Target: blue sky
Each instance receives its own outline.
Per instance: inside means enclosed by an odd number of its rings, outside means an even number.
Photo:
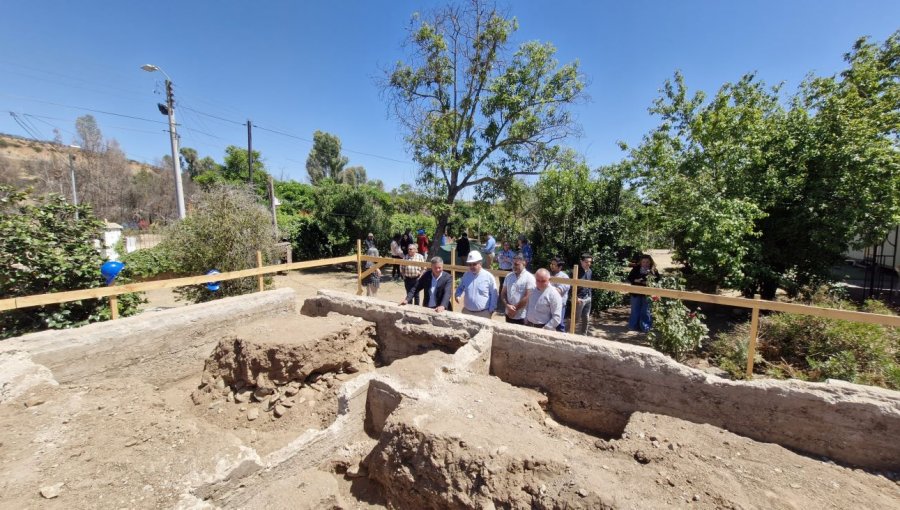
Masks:
[[[161,74],[140,71],[140,64],[158,64],[174,79],[182,144],[221,161],[227,144],[246,146],[246,127],[209,117],[246,121],[304,139],[291,138],[258,129],[254,131],[254,150],[260,150],[270,171],[278,177],[306,181],[305,162],[316,129],[339,135],[351,165],[365,165],[370,178],[382,179],[389,188],[414,179],[415,169],[405,149],[402,132],[390,116],[376,82],[384,70],[403,57],[401,45],[411,14],[445,2],[379,1],[155,1],[151,2],[14,0],[3,5],[4,28],[0,33],[0,132],[27,136],[7,111],[25,115],[50,140],[55,125],[70,142],[76,117],[89,112],[59,105],[76,106],[148,119],[154,122],[94,113],[105,136],[117,139],[130,158],[151,162],[169,152],[168,137],[155,103],[164,101]],[[637,1],[633,2],[543,1],[509,1],[507,10],[520,21],[514,41],[539,40],[555,44],[560,62],[579,60],[591,101],[574,108],[584,136],[569,141],[594,167],[622,159],[616,141],[635,143],[657,123],[647,112],[664,80],[680,69],[691,88],[712,91],[752,70],[771,85],[782,81],[791,92],[807,73],[830,74],[843,68],[842,56],[859,36],[868,35],[880,42],[900,27],[899,1]]]

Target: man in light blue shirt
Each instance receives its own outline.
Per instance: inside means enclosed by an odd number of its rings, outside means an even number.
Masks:
[[[479,251],[471,251],[468,255],[466,262],[470,270],[463,275],[455,294],[457,304],[461,294],[465,293],[462,314],[474,315],[486,318],[491,318],[493,312],[496,308],[497,300],[497,291],[494,276],[487,271],[482,269],[482,257]]]
[[[483,248],[484,260],[484,266],[491,270],[492,264],[494,259],[494,255],[496,247],[496,241],[494,237],[489,233],[487,236],[486,242]]]

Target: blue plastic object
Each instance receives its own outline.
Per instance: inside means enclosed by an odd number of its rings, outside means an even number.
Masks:
[[[107,261],[102,264],[101,269],[101,274],[105,279],[107,285],[111,285],[113,281],[123,269],[125,264],[121,262],[117,261]]]
[[[220,282],[210,282],[205,285],[208,291],[214,292],[220,289]],[[206,273],[207,275],[220,274],[219,270],[213,269]]]

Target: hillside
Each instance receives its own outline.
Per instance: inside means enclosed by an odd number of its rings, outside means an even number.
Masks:
[[[60,162],[65,163],[65,158],[72,153],[78,154],[79,150],[63,145],[58,145],[52,142],[27,139],[14,135],[0,133],[0,182],[32,181],[38,178],[34,173],[41,163],[59,164]],[[127,160],[129,173],[136,176],[141,170],[157,171],[152,165],[129,159]]]

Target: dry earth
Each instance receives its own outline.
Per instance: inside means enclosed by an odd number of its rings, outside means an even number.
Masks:
[[[379,367],[380,340],[361,319],[333,314],[314,318],[294,314],[272,316],[241,323],[191,340],[192,348],[166,358],[166,366],[146,362],[97,373],[68,383],[39,385],[20,395],[9,393],[0,403],[0,508],[537,508],[900,508],[900,488],[894,474],[852,469],[718,429],[656,414],[634,413],[621,437],[602,438],[568,427],[548,411],[547,397],[532,389],[515,387],[483,373],[467,373],[452,354],[433,350]],[[321,288],[355,291],[354,274],[327,272],[276,276],[275,286],[294,288],[301,302]],[[398,302],[404,291],[401,283],[384,282],[379,297]],[[350,397],[368,384],[370,399],[361,408]],[[161,295],[151,297],[152,307],[176,306]],[[373,376],[383,381],[383,396],[372,395]],[[374,408],[385,414],[384,420],[372,419]]]

